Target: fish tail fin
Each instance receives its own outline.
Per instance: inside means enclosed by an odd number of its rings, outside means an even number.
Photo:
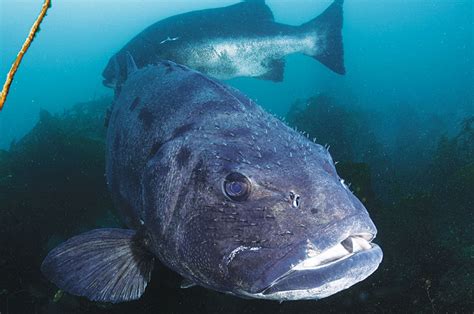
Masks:
[[[49,252],[42,264],[41,269],[44,275],[61,289],[71,294],[86,297],[93,301],[108,302],[115,303],[138,299],[143,293],[150,279],[154,263],[154,256],[146,249],[149,241],[143,232],[123,229],[111,229],[96,229],[71,238]]]
[[[312,20],[300,26],[304,32],[312,32],[316,37],[314,47],[311,51],[306,53],[319,61],[333,71],[339,74],[345,74],[344,58],[342,34],[343,18],[343,0],[335,0],[324,12]]]

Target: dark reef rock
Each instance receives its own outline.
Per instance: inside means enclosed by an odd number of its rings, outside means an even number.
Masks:
[[[104,223],[117,226],[112,211],[112,206],[104,179],[105,131],[103,123],[105,109],[110,103],[109,99],[76,105],[62,115],[52,115],[46,111],[41,110],[39,122],[23,139],[13,144],[8,152],[0,150],[0,255],[4,265],[0,269],[0,290],[4,288],[9,292],[3,297],[9,300],[9,313],[22,313],[33,312],[40,300],[49,297],[50,284],[46,286],[39,270],[42,259],[51,246],[82,230],[97,227]],[[1,313],[8,312],[0,304]],[[43,290],[42,294],[29,292]]]

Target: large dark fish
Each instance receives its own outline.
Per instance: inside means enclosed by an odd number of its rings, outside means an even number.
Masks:
[[[60,288],[70,293],[99,301],[118,302],[137,299],[144,293],[156,258],[194,284],[242,297],[282,300],[317,299],[331,295],[364,279],[376,270],[382,258],[381,248],[371,242],[376,234],[376,229],[365,208],[339,177],[327,149],[313,142],[275,118],[238,91],[189,68],[166,60],[131,72],[112,108],[107,137],[106,175],[112,196],[130,229],[98,229],[74,237],[52,250],[42,264],[42,272]]]
[[[219,79],[228,79],[241,76],[256,77],[276,81],[283,80],[284,58],[288,54],[300,52],[313,57],[337,73],[344,74],[343,48],[341,31],[343,19],[342,8],[343,0],[337,0],[316,18],[300,26],[294,26],[276,23],[270,10],[263,0],[250,0],[226,7],[191,12],[170,17],[153,24],[135,37],[111,58],[103,73],[104,84],[111,87],[120,84],[126,80],[127,72],[127,54],[131,55],[139,68],[166,59],[185,65]]]

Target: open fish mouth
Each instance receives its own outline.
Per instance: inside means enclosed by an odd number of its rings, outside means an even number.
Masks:
[[[373,236],[369,234],[351,235],[339,243],[319,253],[313,248],[310,241],[308,240],[307,258],[296,265],[288,272],[290,272],[320,268],[325,267],[332,263],[336,263],[362,251],[371,250],[375,244],[370,242]]]
[[[318,299],[326,297],[345,289],[366,278],[376,270],[382,259],[382,252],[379,246],[371,242],[375,235],[367,233],[361,233],[348,236],[340,242],[321,251],[317,250],[312,242],[308,239],[302,255],[299,249],[301,258],[294,264],[289,265],[289,269],[276,279],[272,281],[270,285],[256,293],[252,293],[253,298],[285,300]]]

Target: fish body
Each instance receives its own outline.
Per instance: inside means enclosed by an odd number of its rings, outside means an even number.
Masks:
[[[112,107],[107,135],[106,176],[113,200],[130,229],[98,229],[73,237],[51,251],[42,264],[42,272],[63,291],[98,301],[121,302],[140,298],[150,280],[154,262],[158,260],[185,278],[184,287],[197,285],[241,297],[281,300],[319,299],[343,290],[364,279],[376,270],[382,258],[381,248],[372,242],[376,234],[376,229],[366,209],[347,187],[337,173],[328,150],[305,137],[268,113],[240,92],[188,67],[169,61],[162,61],[141,68],[133,66]]]
[[[283,81],[284,57],[293,53],[302,53],[315,58],[337,73],[344,74],[342,35],[342,0],[337,0],[320,15],[314,19],[300,26],[292,26],[275,22],[270,8],[262,1],[253,0],[240,3],[226,7],[189,12],[162,20],[152,25],[136,36],[111,58],[103,73],[105,86],[113,87],[125,81],[127,76],[127,54],[131,55],[139,68],[152,64],[164,59],[188,66],[213,77],[224,80],[243,76],[278,81]]]

